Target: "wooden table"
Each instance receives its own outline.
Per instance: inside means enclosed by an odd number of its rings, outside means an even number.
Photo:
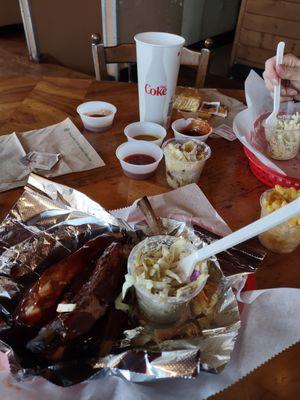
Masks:
[[[106,163],[105,167],[55,178],[56,181],[78,189],[108,209],[113,209],[130,205],[135,199],[144,195],[154,195],[171,190],[166,183],[163,162],[154,177],[146,181],[131,180],[123,175],[117,159],[114,154],[117,146],[125,140],[123,129],[127,124],[138,120],[138,109],[137,86],[130,83],[98,82],[87,79],[16,77],[0,78],[0,134],[6,134],[15,131],[25,131],[42,127],[62,121],[65,117],[70,117],[101,156]],[[237,141],[231,142],[221,139],[212,139],[208,142],[212,149],[212,156],[205,167],[199,185],[211,203],[233,230],[237,229],[259,217],[259,196],[267,188],[251,174],[241,144]],[[218,399],[296,399],[300,389],[300,371],[299,367],[300,345],[298,344],[270,361],[236,384],[213,398]],[[300,271],[299,264],[300,250],[284,256],[269,253],[263,265],[256,274],[258,288],[287,287],[300,287]],[[79,117],[76,113],[76,106],[86,100],[103,100],[115,104],[118,110],[115,122],[110,131],[98,134],[85,132]],[[21,194],[22,188],[0,193],[0,219],[4,216]],[[244,96],[242,91],[225,89],[221,92],[243,101]]]

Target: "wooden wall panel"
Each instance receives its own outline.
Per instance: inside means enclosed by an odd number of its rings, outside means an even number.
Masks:
[[[266,59],[274,55],[278,42],[282,40],[286,42],[286,53],[290,52],[295,54],[300,57],[300,0],[242,0],[239,17],[231,58],[231,66],[235,63],[240,63],[256,67],[263,68]]]
[[[240,43],[246,46],[257,47],[269,50],[275,51],[278,42],[282,40],[282,36],[278,36],[246,29],[242,28],[240,32]],[[285,49],[285,53],[293,53],[300,56],[300,40],[287,38],[284,39],[286,45]]]
[[[247,29],[251,29],[257,31],[281,36],[293,38],[300,39],[300,24],[296,22],[292,21],[288,21],[277,18],[263,16],[254,14],[246,13],[244,19],[243,27]]]
[[[299,57],[300,57],[300,40],[288,38],[284,38],[281,36],[276,36],[267,34],[263,34],[263,38],[262,47],[268,49],[276,49],[278,42],[284,39],[286,46],[285,52],[288,53],[293,53]]]
[[[264,66],[266,60],[274,55],[274,51],[259,48],[247,46],[241,45],[243,44],[238,44],[237,50],[238,56],[238,60],[240,61],[244,61],[243,64],[247,61],[251,62],[251,65],[256,66]]]
[[[249,0],[247,4],[246,12],[258,14],[264,16],[268,16],[282,19],[284,20],[300,22],[300,2],[294,3],[289,1],[277,0]]]
[[[243,28],[242,28],[240,32],[239,42],[244,45],[247,46],[247,45],[257,47],[261,47],[263,39],[264,34],[261,32],[259,32]]]

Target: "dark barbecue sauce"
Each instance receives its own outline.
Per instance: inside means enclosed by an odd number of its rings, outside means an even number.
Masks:
[[[90,117],[96,118],[101,117],[103,117],[107,115],[96,113],[92,113],[94,114],[85,114],[88,115]]]
[[[187,126],[180,130],[181,133],[188,136],[194,137],[198,137],[200,136],[209,134],[211,130],[211,127],[207,122],[200,119],[193,119]]]
[[[111,112],[113,111],[104,109],[99,111],[93,112],[86,112],[85,115],[89,117],[97,118],[101,117],[105,117],[113,113]]]
[[[144,154],[133,154],[126,156],[123,160],[128,163],[136,165],[145,165],[154,163],[157,160],[151,156]]]
[[[202,135],[203,134],[199,132],[199,130],[194,129],[190,128],[188,129],[184,128],[186,129],[181,129],[181,131],[179,131],[185,135],[193,137],[198,137]]]

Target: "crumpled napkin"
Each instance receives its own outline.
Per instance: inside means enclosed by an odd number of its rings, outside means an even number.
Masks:
[[[0,136],[0,192],[17,187],[26,185],[28,175],[33,171],[43,176],[48,177],[58,176],[74,172],[88,170],[106,165],[92,146],[88,142],[69,118],[57,124],[43,128],[21,133],[13,133],[9,135]],[[21,159],[31,151],[60,154],[59,161],[51,170],[31,169],[21,163]]]

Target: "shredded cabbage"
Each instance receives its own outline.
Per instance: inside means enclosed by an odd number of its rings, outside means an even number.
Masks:
[[[135,279],[132,275],[128,274],[126,274],[125,277],[125,281],[122,287],[122,299],[124,299],[128,289],[134,285],[135,283]]]
[[[137,250],[135,258],[134,275],[127,274],[125,277],[125,282],[122,289],[122,297],[124,298],[129,287],[136,285],[142,287],[151,293],[164,297],[181,297],[203,283],[207,278],[207,266],[206,261],[197,264],[195,268],[198,272],[198,279],[191,281],[186,281],[182,271],[178,268],[178,262],[183,258],[190,254],[191,248],[190,243],[182,238],[178,238],[175,242],[170,245],[163,243],[156,246],[150,245],[146,239],[144,245]]]
[[[122,294],[121,292],[115,300],[115,308],[116,310],[120,310],[124,312],[126,312],[130,311],[130,306],[127,304],[122,302]]]
[[[277,117],[276,129],[279,129],[287,131],[288,130],[293,130],[300,129],[300,115],[298,112],[290,116],[285,116],[285,115]]]

